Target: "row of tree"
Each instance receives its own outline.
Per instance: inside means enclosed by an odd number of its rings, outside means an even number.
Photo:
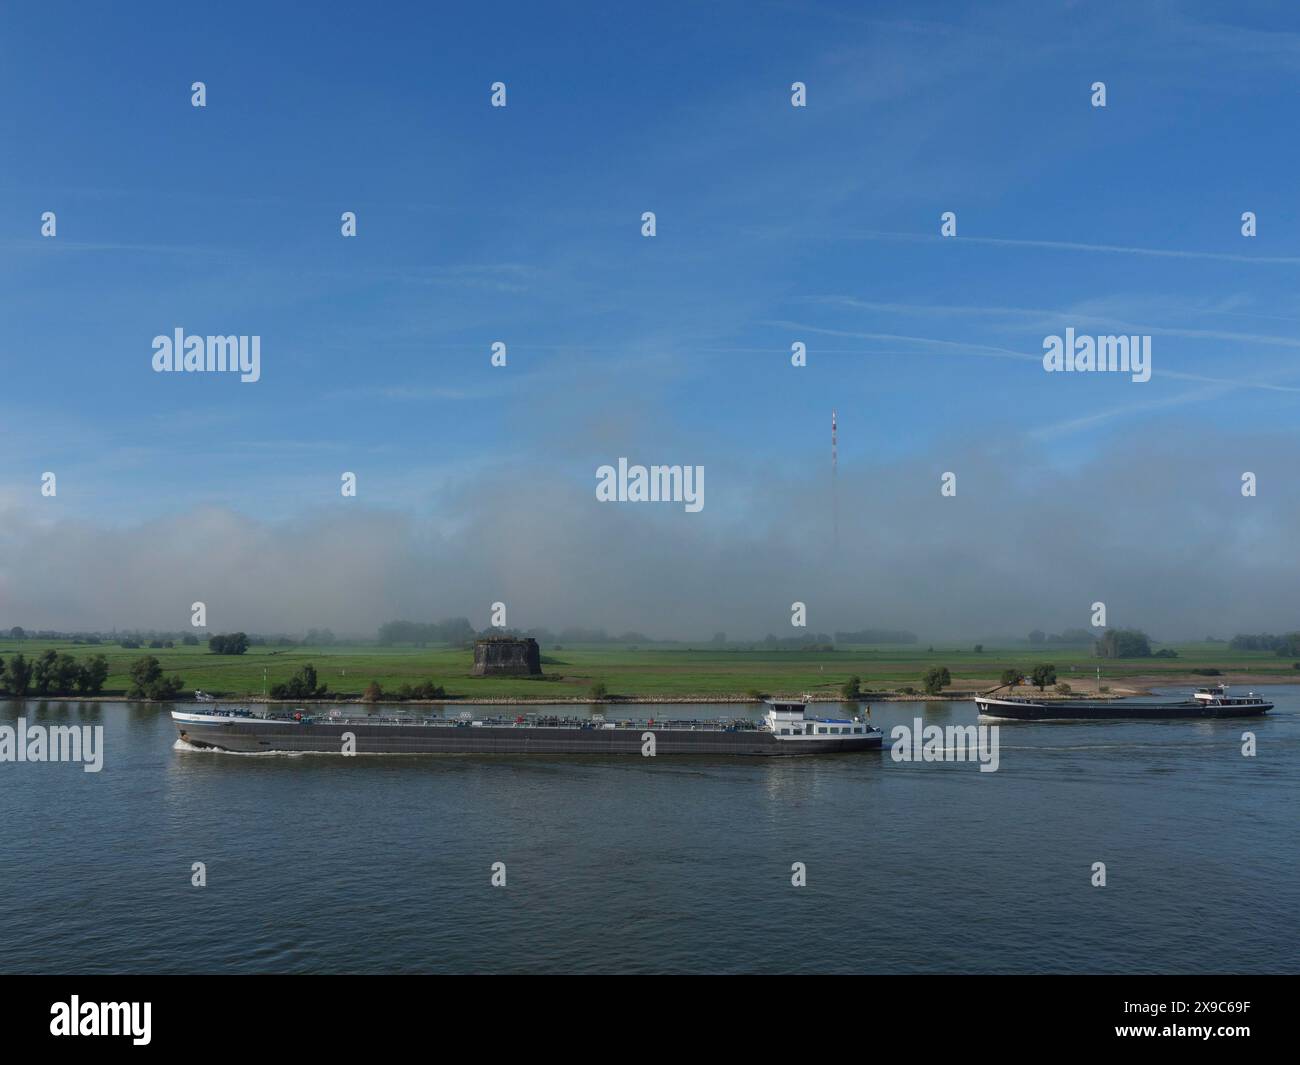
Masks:
[[[433,623],[422,623],[406,621],[393,621],[383,624],[378,631],[378,642],[382,645],[412,644],[420,647],[436,643],[463,644],[473,639],[477,634],[467,618],[459,617]]]
[[[1030,671],[1028,678],[1041,692],[1047,685],[1056,683],[1057,679],[1056,667],[1051,664],[1041,664],[1036,666]],[[1000,683],[1004,686],[1013,686],[1023,684],[1026,679],[1025,671],[1012,667],[1003,671]]]
[[[846,644],[915,644],[919,639],[916,634],[905,630],[895,630],[866,628],[858,631],[835,631],[834,636],[835,643]]]
[[[0,688],[17,697],[36,696],[40,697],[89,696],[99,695],[109,674],[109,665],[104,655],[94,655],[80,661],[68,654],[60,654],[51,649],[44,652],[29,663],[20,652],[6,662],[0,657]],[[168,700],[175,697],[183,687],[182,678],[165,676],[158,660],[152,656],[146,656],[135,661],[128,669],[129,684],[127,696],[133,699]]]
[[[29,663],[21,653],[16,654],[6,663],[0,657],[0,687],[12,695],[22,697],[29,695],[46,696],[98,695],[109,673],[108,661],[100,654],[80,662],[69,654],[60,654],[51,649],[44,652]]]
[[[1093,642],[1095,638],[1094,633],[1086,629],[1076,628],[1063,630],[1060,634],[1048,634],[1036,629],[1028,634],[1028,642],[1034,645],[1050,644],[1055,645],[1086,645]]]
[[[269,689],[269,696],[274,699],[306,699],[327,698],[331,695],[323,683],[318,683],[317,672],[312,664],[307,663],[288,682],[274,684]]]
[[[922,677],[923,690],[928,694],[938,694],[953,681],[948,667],[933,667],[925,672]],[[841,696],[846,699],[857,699],[863,694],[860,675],[855,674],[850,676],[840,689]],[[909,693],[915,690],[909,687],[902,690]]]
[[[307,663],[288,682],[272,685],[269,690],[270,697],[279,700],[297,700],[338,698],[339,694],[330,692],[325,684],[320,681],[313,664]],[[444,688],[430,681],[414,684],[405,683],[394,690],[385,692],[377,681],[372,681],[363,692],[362,699],[367,702],[421,700],[428,701],[445,698],[446,694]]]
[[[1280,656],[1300,658],[1300,631],[1278,635],[1270,634],[1260,634],[1252,635],[1240,634],[1233,637],[1229,643],[1229,648],[1233,650],[1253,651],[1257,650],[1272,651]]]
[[[1096,642],[1094,652],[1098,657],[1109,658],[1151,657],[1152,653],[1149,637],[1143,632],[1135,629],[1107,629]]]
[[[177,632],[136,630],[124,633],[45,630],[29,632],[19,625],[6,630],[0,630],[0,636],[6,635],[11,639],[69,640],[75,644],[88,644],[117,643],[123,646],[172,646],[177,643],[196,645],[200,643],[200,634],[186,631]],[[293,645],[328,646],[340,642],[330,628],[310,628],[300,641],[283,634],[253,635],[248,638],[252,646],[272,644]]]
[[[477,632],[467,618],[458,617],[436,622],[425,623],[400,620],[383,623],[378,632],[378,643],[388,646],[403,644],[422,646],[433,644],[463,645],[485,634],[531,636],[547,647],[559,649],[565,644],[651,644],[659,642],[641,632],[629,631],[614,635],[602,628],[570,627],[557,632],[544,628],[517,630],[494,629]],[[714,633],[710,641],[711,646],[739,650],[761,649],[776,650],[832,650],[835,644],[909,644],[917,642],[916,634],[902,630],[864,629],[851,632],[811,633],[781,638],[771,634],[760,640],[730,641],[724,632]]]
[[[418,700],[425,701],[442,699],[447,696],[444,688],[431,682],[423,682],[415,685],[403,684],[393,691],[385,692],[377,681],[372,681],[363,692],[362,697],[363,702],[396,701]]]

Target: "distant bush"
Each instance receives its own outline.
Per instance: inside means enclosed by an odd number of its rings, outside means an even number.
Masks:
[[[951,676],[949,670],[945,667],[935,667],[927,671],[923,676],[923,684],[926,694],[939,694],[945,686],[951,683]]]
[[[208,642],[210,653],[225,655],[243,655],[249,647],[249,637],[243,632],[228,634],[220,634],[210,637]]]
[[[394,697],[399,701],[427,701],[446,698],[446,693],[444,688],[429,681],[419,683],[413,686],[408,683],[401,684]]]
[[[1222,675],[1220,670],[1212,668],[1205,668],[1203,669],[1192,669],[1190,672],[1195,675],[1204,676],[1218,676]],[[1296,668],[1300,668],[1300,663],[1298,663]]]
[[[865,629],[856,631],[835,631],[834,636],[834,642],[841,644],[909,644],[916,643],[918,638],[914,633],[901,630]]]
[[[1152,655],[1149,638],[1145,633],[1134,629],[1107,629],[1096,643],[1094,651],[1098,657],[1117,658],[1149,657]]]
[[[848,699],[855,699],[859,697],[861,692],[861,680],[859,676],[855,674],[850,676],[846,682],[841,686],[840,693],[843,698]]]
[[[371,681],[362,694],[362,701],[369,703],[374,703],[383,699],[383,691],[381,685],[375,681]]]
[[[1231,650],[1256,650],[1273,651],[1281,657],[1295,657],[1300,654],[1300,632],[1292,632],[1281,635],[1268,634],[1246,635],[1238,634],[1228,643]]]
[[[169,700],[175,697],[183,686],[183,681],[179,676],[165,677],[159,662],[154,656],[145,656],[135,661],[127,671],[132,681],[128,693],[128,698],[161,701]]]
[[[182,643],[186,646],[196,646],[200,643],[198,637],[192,634],[187,634],[182,637]]]
[[[1055,685],[1055,689],[1056,693],[1062,695],[1067,695],[1071,693],[1072,689],[1069,683],[1062,682]]]
[[[268,693],[272,699],[289,699],[293,700],[319,698],[326,698],[329,694],[324,684],[318,684],[318,677],[313,665],[308,662],[288,682],[272,685]]]
[[[378,634],[378,642],[382,645],[412,644],[419,647],[432,643],[462,644],[474,639],[475,631],[467,618],[459,617],[436,623],[420,623],[405,621],[392,621],[381,625]],[[333,634],[328,630],[316,633],[317,639],[333,642]]]
[[[608,690],[604,681],[596,681],[590,686],[589,693],[590,697],[596,699],[602,699],[607,696]]]
[[[751,688],[746,693],[748,698],[753,701],[761,701],[765,698],[765,694],[757,689]],[[1300,668],[1300,663],[1297,663],[1297,668]]]

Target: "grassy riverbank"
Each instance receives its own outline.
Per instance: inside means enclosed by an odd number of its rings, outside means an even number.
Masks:
[[[922,687],[922,676],[930,667],[948,667],[953,681],[945,690],[957,694],[994,687],[1007,667],[1028,671],[1041,662],[1055,665],[1059,678],[1079,693],[1094,693],[1099,664],[1103,683],[1117,693],[1164,686],[1183,687],[1221,680],[1237,684],[1300,683],[1300,673],[1289,659],[1267,652],[1239,652],[1217,643],[1172,645],[1179,658],[1096,659],[1086,648],[987,648],[981,653],[954,647],[850,646],[831,651],[730,650],[682,645],[643,647],[581,646],[543,649],[543,678],[472,678],[472,651],[448,647],[413,648],[366,645],[279,648],[255,646],[240,656],[211,655],[206,647],[124,648],[114,644],[76,645],[66,641],[0,639],[0,658],[21,653],[30,661],[48,648],[80,658],[102,653],[111,667],[102,695],[121,698],[129,688],[128,668],[138,657],[154,655],[167,673],[183,677],[185,697],[196,688],[227,698],[254,699],[310,662],[333,694],[356,699],[372,680],[390,694],[402,685],[431,681],[444,687],[450,700],[566,701],[587,698],[594,683],[603,683],[611,697],[676,700],[743,699],[755,690],[767,694],[835,696],[851,674],[860,676],[863,690],[875,695]],[[1222,677],[1207,677],[1192,670],[1220,669]]]

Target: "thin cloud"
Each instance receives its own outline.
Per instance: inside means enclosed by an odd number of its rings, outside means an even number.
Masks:
[[[1220,261],[1258,265],[1277,265],[1300,266],[1300,256],[1252,256],[1229,253],[1175,249],[1160,249],[1145,247],[1063,241],[963,236],[945,238],[938,235],[881,231],[852,231],[844,230],[830,236],[822,235],[821,239],[833,239],[875,241],[892,241],[958,244],[962,243],[1009,247],[1020,247],[1108,254],[1119,254],[1165,258]]]
[[[1123,333],[1177,336],[1190,339],[1208,339],[1276,346],[1300,348],[1300,339],[1288,336],[1240,333],[1221,330],[1212,330],[1142,324],[1108,315],[1075,309],[1063,310],[992,306],[911,304],[898,302],[885,303],[859,300],[852,297],[819,297],[816,301],[867,311],[902,314],[1001,317],[1022,317],[1097,322],[1118,326]]]

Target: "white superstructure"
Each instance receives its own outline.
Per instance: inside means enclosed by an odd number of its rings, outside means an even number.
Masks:
[[[1249,692],[1247,696],[1228,696],[1228,684],[1219,684],[1197,689],[1193,696],[1196,700],[1208,706],[1247,706],[1261,704],[1265,701],[1253,692]]]
[[[881,732],[861,718],[841,719],[819,718],[806,716],[806,703],[768,700],[765,718],[767,726],[778,740],[795,743],[820,740],[877,735]]]

